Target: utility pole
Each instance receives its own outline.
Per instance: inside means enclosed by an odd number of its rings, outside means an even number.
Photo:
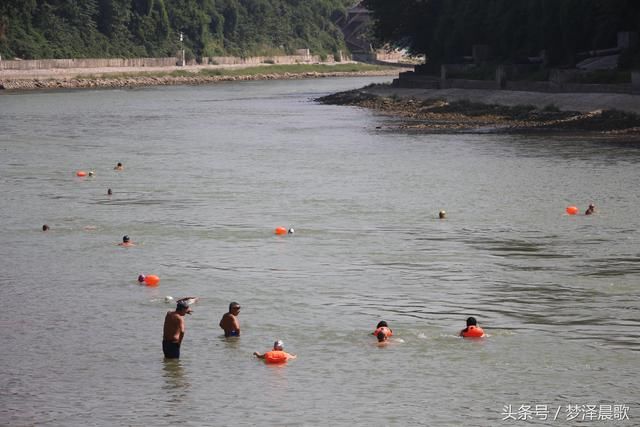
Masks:
[[[183,45],[183,34],[184,33],[180,32],[180,36],[181,52],[181,66],[185,67],[185,51]]]

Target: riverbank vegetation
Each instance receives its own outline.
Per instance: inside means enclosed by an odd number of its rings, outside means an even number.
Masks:
[[[192,71],[186,70],[177,70],[164,72],[160,71],[153,72],[109,73],[99,75],[81,75],[77,77],[80,79],[115,79],[145,77],[149,78],[174,77],[242,77],[265,75],[277,76],[281,75],[291,76],[295,75],[316,74],[353,73],[381,72],[392,70],[392,67],[355,63],[330,65],[320,64],[265,65],[245,68],[206,68]]]
[[[69,58],[152,57],[176,56],[184,46],[187,59],[214,56],[251,56],[291,54],[297,49],[310,49],[312,53],[322,55],[336,54],[340,50],[346,51],[341,31],[334,23],[336,17],[345,14],[345,7],[353,5],[351,0],[84,0],[3,0],[0,4],[0,54],[4,59],[17,57],[24,59]]]

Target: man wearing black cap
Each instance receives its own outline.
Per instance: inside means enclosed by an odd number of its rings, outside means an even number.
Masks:
[[[177,301],[176,311],[167,312],[165,319],[162,345],[165,358],[172,359],[178,359],[180,356],[180,346],[185,334],[185,326],[184,315],[193,313],[186,300],[186,299],[181,299]]]
[[[239,322],[237,318],[241,309],[240,305],[236,302],[231,302],[229,306],[229,311],[223,315],[219,325],[224,331],[225,337],[236,337],[240,336],[240,329]]]

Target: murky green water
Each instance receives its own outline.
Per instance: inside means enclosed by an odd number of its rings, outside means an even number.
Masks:
[[[0,219],[0,290],[4,307],[1,313],[0,424],[13,426],[309,425],[632,425],[639,424],[640,276],[640,145],[598,142],[578,137],[531,137],[480,135],[408,135],[375,130],[390,119],[357,108],[318,105],[310,99],[339,90],[363,86],[373,79],[330,79],[130,90],[33,93],[0,96]],[[164,362],[160,346],[166,296],[201,295],[188,324],[180,362]],[[299,358],[285,367],[269,368],[251,357],[253,351],[265,351],[277,337]],[[232,299],[241,303],[241,340],[226,342],[216,324]],[[481,342],[468,342],[455,336],[469,315],[475,315],[491,337]],[[369,334],[380,319],[388,320],[398,341],[379,349]],[[596,216],[566,216],[565,206],[576,203],[582,212],[591,201],[598,207]],[[159,288],[140,287],[135,280],[140,272],[161,276]],[[275,226],[295,227],[294,236],[273,236]],[[139,245],[127,249],[116,245],[126,233]],[[96,171],[94,178],[75,178],[78,169]],[[508,418],[527,416],[524,406],[536,407],[527,421]],[[442,208],[449,212],[447,221],[435,219]],[[123,173],[112,170],[117,162],[125,163]]]

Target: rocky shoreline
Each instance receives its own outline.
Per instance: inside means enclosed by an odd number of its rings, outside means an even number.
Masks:
[[[616,110],[615,108],[605,108],[589,111],[579,111],[562,109],[553,103],[541,107],[525,101],[534,99],[535,93],[529,97],[520,95],[525,103],[516,105],[492,104],[469,99],[460,99],[448,96],[447,92],[429,91],[427,96],[416,96],[415,92],[402,93],[389,86],[381,85],[373,85],[366,88],[339,93],[320,98],[317,101],[328,104],[355,106],[371,109],[399,120],[383,126],[388,130],[416,131],[430,133],[552,133],[563,132],[599,134],[604,137],[624,137],[640,141],[640,115],[633,112]]]
[[[207,75],[203,74],[181,75],[163,75],[127,74],[123,76],[113,76],[106,75],[102,76],[63,76],[52,78],[35,78],[31,79],[3,78],[0,73],[0,90],[21,91],[25,90],[103,88],[126,88],[173,85],[201,85],[232,81],[279,80],[285,80],[342,77],[397,75],[398,71],[394,69],[378,71],[334,72],[272,73],[249,75]]]

